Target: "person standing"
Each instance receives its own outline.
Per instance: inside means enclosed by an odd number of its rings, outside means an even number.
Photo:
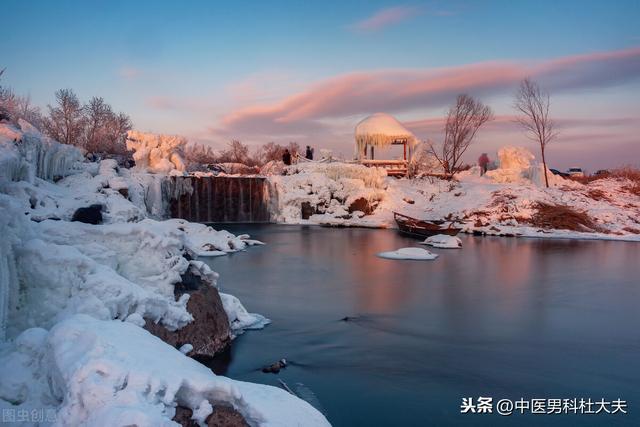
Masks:
[[[481,172],[481,176],[485,174],[487,171],[490,160],[489,159],[487,153],[482,153],[478,160],[478,165],[480,166]]]
[[[282,159],[283,163],[287,166],[291,165],[291,158],[292,160],[291,154],[288,149],[285,149],[284,154],[283,152]]]
[[[306,159],[311,160],[313,160],[313,153],[314,151],[310,146],[306,146]]]

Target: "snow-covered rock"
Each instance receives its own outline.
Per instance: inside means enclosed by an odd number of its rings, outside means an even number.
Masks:
[[[261,329],[271,322],[270,320],[259,314],[253,313],[249,313],[241,303],[239,299],[231,295],[220,292],[220,296],[225,311],[229,320],[229,325],[234,335],[239,335],[246,330],[257,329]]]
[[[377,254],[379,257],[388,259],[401,260],[434,260],[439,256],[423,248],[411,247],[406,248],[402,248],[392,251],[381,252]]]
[[[454,236],[439,234],[440,235],[431,236],[425,239],[426,240],[420,243],[423,244],[438,248],[452,248],[456,249],[462,247],[462,242],[460,238]]]

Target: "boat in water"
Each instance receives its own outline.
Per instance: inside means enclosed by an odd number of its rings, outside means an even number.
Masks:
[[[445,221],[441,220],[431,220],[431,221],[416,219],[394,211],[394,218],[398,226],[400,232],[407,235],[415,237],[424,238],[440,234],[455,236],[461,231],[461,228],[454,227],[454,221],[445,226]]]

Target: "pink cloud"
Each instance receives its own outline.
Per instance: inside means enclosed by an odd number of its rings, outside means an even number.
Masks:
[[[640,77],[640,47],[625,50],[567,57],[535,64],[510,61],[480,63],[454,67],[431,69],[396,69],[344,74],[318,82],[276,102],[246,106],[223,116],[218,127],[232,133],[282,133],[301,132],[307,125],[310,130],[322,128],[326,120],[366,114],[378,111],[397,113],[417,109],[446,107],[457,94],[464,92],[483,97],[507,94],[514,91],[519,81],[526,76],[531,76],[555,92],[583,88],[606,87],[636,80]]]
[[[140,69],[134,67],[128,66],[123,66],[125,67],[121,67],[118,71],[118,75],[125,80],[133,80],[139,77],[142,73]]]
[[[397,6],[383,9],[366,18],[351,25],[350,28],[357,31],[366,32],[374,32],[390,26],[395,25],[412,17],[419,12],[419,8],[408,6]]]

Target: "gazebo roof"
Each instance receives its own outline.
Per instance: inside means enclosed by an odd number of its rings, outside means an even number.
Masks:
[[[396,119],[391,115],[384,113],[375,113],[359,122],[356,126],[355,133],[356,143],[359,151],[363,150],[366,145],[382,147],[398,143],[406,142],[411,147],[417,144],[418,141],[414,134],[405,127]]]

